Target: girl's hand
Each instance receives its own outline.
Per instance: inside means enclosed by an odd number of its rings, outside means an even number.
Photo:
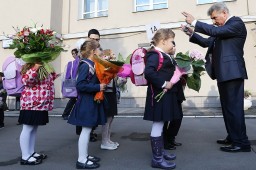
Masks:
[[[104,91],[106,88],[106,84],[100,84],[100,91]]]
[[[170,90],[172,88],[173,84],[170,82],[166,82],[166,85],[164,89]]]

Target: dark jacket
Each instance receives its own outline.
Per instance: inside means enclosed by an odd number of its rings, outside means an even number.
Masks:
[[[191,36],[190,41],[199,45],[203,47],[209,47],[206,56],[206,63],[205,67],[207,72],[212,79],[217,79],[217,82],[222,82],[239,78],[243,79],[247,79],[247,73],[245,65],[245,62],[243,57],[244,53],[243,49],[247,34],[246,28],[242,20],[238,17],[231,17],[223,26],[217,27],[198,21],[195,26],[195,32],[197,32],[210,36],[209,38],[205,38],[195,33]]]

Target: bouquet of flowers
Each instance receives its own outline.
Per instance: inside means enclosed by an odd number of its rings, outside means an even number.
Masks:
[[[50,29],[46,29],[42,28],[42,26],[38,28],[36,25],[33,27],[24,27],[23,29],[15,28],[16,33],[14,36],[10,37],[9,38],[13,39],[13,43],[10,46],[11,49],[15,49],[17,50],[13,53],[17,58],[21,58],[24,61],[28,63],[42,63],[42,67],[39,68],[39,78],[42,79],[46,78],[50,73],[54,72],[54,71],[53,67],[48,63],[56,59],[64,49],[62,47],[62,39],[61,34],[59,34]]]
[[[203,73],[203,71],[205,71],[204,65],[205,63],[205,58],[201,52],[197,50],[191,50],[193,51],[188,51],[184,54],[181,52],[180,52],[176,55],[175,60],[177,63],[177,65],[173,76],[170,81],[171,82],[174,84],[180,80],[180,78],[184,78],[182,79],[185,80],[185,85],[189,86],[187,87],[198,92],[200,92],[199,91],[201,87],[201,81],[200,77]],[[165,89],[154,98],[158,100],[156,101],[159,102],[167,90]]]
[[[109,84],[111,80],[115,77],[116,77],[117,73],[122,69],[123,62],[113,60],[108,60],[102,58],[108,58],[105,56],[110,55],[111,54],[104,54],[103,57],[99,57],[95,55],[93,59],[95,63],[95,66],[96,74],[100,82],[100,83]],[[97,92],[94,98],[95,101],[99,102],[103,100],[104,98],[104,92],[102,91],[98,92]],[[109,58],[110,59],[110,57],[108,56]]]
[[[186,80],[186,84],[188,87],[189,88],[199,92],[199,91],[201,87],[201,81],[200,76],[203,75],[203,71],[205,71],[204,65],[205,63],[204,55],[199,51],[197,50],[191,50],[193,51],[189,51],[184,54],[180,52],[180,53],[177,54],[175,60],[177,63],[178,67],[185,70],[187,76],[184,76],[185,80]]]

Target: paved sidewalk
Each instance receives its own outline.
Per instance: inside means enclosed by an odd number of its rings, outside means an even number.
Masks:
[[[221,108],[215,107],[208,108],[208,107],[197,108],[195,107],[191,108],[185,107],[184,109],[183,107],[184,116],[187,117],[222,117],[222,113]],[[144,110],[144,108],[118,108],[118,116],[121,117],[139,117],[143,116]],[[49,112],[50,117],[51,116],[61,116],[61,115],[63,112],[64,108],[56,108]],[[245,111],[246,118],[247,117],[256,117],[256,107],[251,107],[251,108]],[[19,115],[19,111],[15,110],[16,111],[11,111],[5,112],[5,115],[8,116],[17,116]]]
[[[224,125],[223,118],[201,118],[187,117],[183,119],[181,128],[176,141],[184,144],[171,152],[177,155],[177,159],[174,161],[177,165],[176,170],[255,170],[256,164],[256,133],[256,119],[252,118],[246,119],[247,129],[247,133],[252,144],[254,151],[247,153],[226,153],[219,150],[220,145],[216,144],[216,139],[222,138],[226,136]],[[50,123],[44,126],[38,128],[36,147],[36,151],[46,153],[48,157],[42,164],[35,166],[23,166],[19,164],[20,156],[19,137],[22,127],[16,125],[17,121],[17,117],[5,117],[5,128],[0,129],[0,170],[71,170],[75,169],[75,163],[77,160],[77,147],[78,137],[75,133],[75,127],[66,123],[61,117],[50,117]],[[152,122],[142,120],[141,116],[129,118],[120,117],[114,119],[112,130],[112,140],[119,142],[120,146],[117,150],[109,151],[100,149],[100,141],[89,143],[89,154],[95,155],[101,158],[100,162],[101,166],[98,170],[150,170],[151,154],[149,134],[151,128]],[[101,125],[96,130],[100,140],[101,134]]]

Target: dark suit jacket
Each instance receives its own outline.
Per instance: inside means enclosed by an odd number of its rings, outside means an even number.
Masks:
[[[209,38],[205,38],[196,33],[191,36],[190,41],[199,45],[203,47],[209,47],[206,55],[206,62],[205,66],[207,72],[212,79],[217,79],[217,82],[222,82],[238,78],[247,79],[247,74],[244,60],[243,56],[244,54],[243,49],[247,34],[246,28],[242,20],[238,17],[231,17],[226,23],[225,25],[218,27],[211,25],[198,21],[195,26],[195,32],[197,32],[210,36]]]

